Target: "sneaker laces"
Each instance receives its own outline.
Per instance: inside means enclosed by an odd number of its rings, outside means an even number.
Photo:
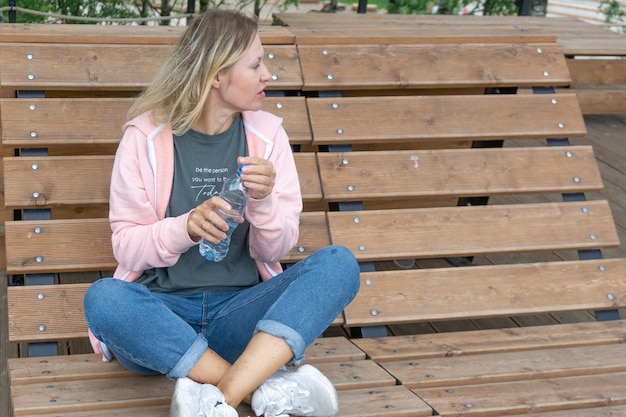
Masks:
[[[200,389],[200,408],[197,417],[228,417],[228,408],[225,402],[225,399],[223,395],[215,386],[203,384]],[[217,412],[221,411],[221,413]]]
[[[263,402],[265,406],[264,417],[289,417],[289,412],[297,411],[299,415],[306,415],[314,411],[313,406],[300,406],[296,411],[292,404],[297,403],[299,399],[310,397],[310,392],[295,381],[293,381],[281,378],[280,380],[276,380],[268,379],[261,390],[264,400]]]

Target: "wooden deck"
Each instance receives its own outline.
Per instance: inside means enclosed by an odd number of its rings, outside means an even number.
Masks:
[[[610,203],[617,225],[617,229],[622,243],[620,247],[604,252],[606,258],[626,257],[626,149],[624,145],[626,128],[626,114],[609,116],[595,115],[585,117],[588,133],[585,138],[573,140],[573,144],[592,144],[596,156],[598,160],[605,187],[601,193]],[[440,322],[433,324],[395,326],[389,330],[395,335],[452,331],[494,327],[527,326],[552,322],[566,322],[573,321],[574,317],[562,316],[536,316],[532,317],[514,317],[495,320],[477,320],[470,322]],[[6,276],[0,276],[0,416],[12,417],[9,387],[6,366],[6,358],[16,356],[17,348],[8,344],[6,332],[7,327],[6,306]],[[566,37],[558,40],[565,46],[578,54],[591,53],[590,41],[574,40],[578,36]],[[578,314],[575,321],[586,320]],[[626,312],[622,312],[622,317],[626,318]],[[591,313],[587,319],[592,320]],[[335,333],[341,329],[334,328]],[[593,192],[588,197],[593,198]],[[504,325],[502,320],[507,320]]]
[[[626,146],[624,146],[626,127],[626,115],[622,116],[586,116],[585,120],[587,125],[588,133],[586,137],[575,141],[574,144],[590,143],[594,148],[603,178],[605,188],[602,192],[604,198],[609,200],[616,222],[622,245],[618,248],[605,252],[605,257],[626,257]],[[575,318],[566,316],[552,317],[536,316],[538,317],[515,317],[499,319],[497,324],[489,320],[466,322],[439,322],[435,324],[396,326],[389,330],[395,335],[453,331],[482,328],[487,328],[504,325],[501,320],[507,320],[506,326],[528,326],[552,322],[568,322]],[[12,417],[9,388],[6,366],[6,358],[15,356],[17,350],[15,346],[10,346],[7,341],[6,330],[7,326],[6,307],[6,277],[2,276],[0,280],[0,359],[2,367],[0,374],[0,416]],[[578,314],[575,320],[580,322],[581,318]],[[622,317],[626,317],[626,313],[622,311]],[[588,319],[593,319],[590,313]]]

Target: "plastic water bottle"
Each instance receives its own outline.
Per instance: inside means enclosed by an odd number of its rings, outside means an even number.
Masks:
[[[199,245],[199,251],[202,256],[209,261],[218,262],[224,259],[228,252],[232,234],[239,224],[238,219],[244,215],[246,203],[246,194],[240,176],[243,165],[240,165],[236,175],[229,177],[223,185],[222,191],[219,196],[231,205],[231,211],[225,211],[219,208],[215,209],[216,213],[228,224],[229,228],[226,234],[226,238],[215,244],[208,241],[203,238]]]

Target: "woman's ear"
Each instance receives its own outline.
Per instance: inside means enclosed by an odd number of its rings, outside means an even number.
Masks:
[[[222,70],[215,75],[215,76],[212,82],[212,87],[216,89],[218,89],[222,83],[223,75]]]

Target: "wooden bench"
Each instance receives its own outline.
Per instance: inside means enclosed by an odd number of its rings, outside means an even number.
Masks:
[[[566,61],[554,37],[502,26],[496,36],[406,34],[393,38],[371,36],[351,42],[293,26],[262,28],[269,69],[278,75],[265,108],[283,117],[294,148],[305,203],[299,243],[282,261],[289,265],[332,242],[350,247],[362,265],[362,291],[330,330],[307,350],[307,359],[328,375],[339,391],[342,416],[514,415],[523,414],[586,416],[625,412],[626,398],[623,342],[626,330],[617,310],[626,304],[625,259],[603,259],[600,249],[620,246],[607,201],[586,201],[584,193],[600,190],[603,183],[590,146],[569,146],[566,138],[583,136],[586,132],[576,95],[553,93],[571,82]],[[115,362],[106,364],[86,349],[82,297],[89,283],[114,269],[107,216],[108,174],[131,97],[150,81],[149,72],[129,82],[126,73],[109,68],[127,68],[138,47],[154,69],[180,31],[137,28],[34,27],[18,39],[19,25],[0,26],[0,118],[4,146],[17,156],[4,156],[5,206],[15,211],[17,220],[5,222],[7,274],[30,285],[9,287],[9,341],[20,344],[20,357],[9,360],[14,415],[52,416],[155,416],[167,413],[173,385],[163,377],[136,377]],[[241,406],[240,416],[250,415],[249,407]],[[90,74],[87,81],[70,73]]]

